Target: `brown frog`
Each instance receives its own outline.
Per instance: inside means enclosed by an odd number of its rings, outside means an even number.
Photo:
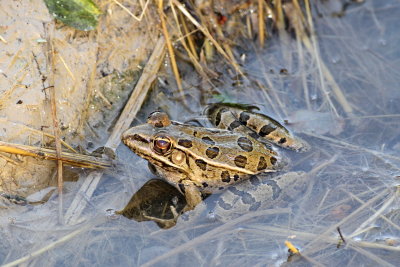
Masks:
[[[157,111],[150,114],[146,124],[133,127],[127,130],[122,137],[123,142],[134,152],[151,163],[155,167],[156,173],[178,188],[185,196],[189,211],[202,201],[202,195],[211,194],[256,174],[268,172],[274,172],[283,168],[285,161],[272,149],[270,142],[280,146],[298,151],[305,151],[308,146],[305,142],[293,136],[278,122],[264,115],[229,104],[213,104],[207,108],[206,113],[217,128],[207,128],[171,121],[166,113]]]

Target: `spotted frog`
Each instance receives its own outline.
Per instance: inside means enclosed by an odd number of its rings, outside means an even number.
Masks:
[[[259,173],[275,172],[283,168],[285,161],[272,147],[271,143],[286,148],[298,151],[304,151],[309,147],[306,143],[290,134],[281,124],[269,117],[246,108],[230,104],[213,104],[206,109],[205,113],[216,128],[208,128],[171,121],[166,113],[157,111],[152,113],[148,118],[147,123],[133,127],[123,133],[122,140],[130,149],[153,165],[156,173],[178,188],[185,196],[188,210],[192,209],[202,201],[202,197],[223,189]]]

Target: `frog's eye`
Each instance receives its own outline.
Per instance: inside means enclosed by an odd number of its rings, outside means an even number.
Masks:
[[[153,150],[157,153],[162,155],[166,155],[167,154],[171,151],[172,145],[172,143],[169,137],[168,137],[164,134],[159,134],[155,136],[153,142]]]

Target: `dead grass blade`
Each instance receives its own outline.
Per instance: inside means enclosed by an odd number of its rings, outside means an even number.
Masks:
[[[63,162],[61,158],[62,151],[60,139],[60,132],[58,123],[57,112],[56,100],[54,75],[50,75],[50,82],[51,86],[47,89],[50,91],[50,97],[51,111],[55,141],[56,154],[57,166],[57,179],[59,199],[59,221],[62,225],[64,221],[63,216]],[[49,62],[48,66],[51,66],[51,72],[48,73],[55,73],[56,67],[55,62],[56,56],[56,52],[54,48],[54,42],[48,42],[48,49],[52,52],[48,54],[48,62]],[[70,70],[60,55],[60,58],[69,73]],[[73,80],[75,78],[72,76]]]
[[[182,25],[185,33],[185,35],[183,35],[183,33],[180,27],[178,27],[179,32],[180,36],[178,39],[183,47],[187,53],[191,62],[199,74],[207,81],[211,84],[213,84],[212,83],[207,74],[203,68],[204,67],[200,64],[198,55],[197,55],[193,41],[191,37],[191,33],[188,33],[188,28],[186,24],[186,22],[181,12],[178,13],[173,5],[171,3],[171,7],[172,13],[175,19],[176,25]],[[186,38],[188,41],[188,45],[185,41]],[[178,15],[179,13],[179,17],[178,19]]]
[[[147,0],[143,7],[142,6],[142,11],[140,15],[138,16],[135,15],[127,8],[118,1],[116,0],[112,0],[125,11],[136,20],[140,22],[142,19],[147,9],[148,5],[150,1],[151,0]]]
[[[240,75],[245,76],[236,62],[226,51],[226,47],[223,48],[215,39],[210,33],[207,28],[200,24],[186,9],[181,3],[176,0],[172,0],[172,2],[186,17],[191,23],[195,26],[210,40],[217,50],[234,68]]]
[[[184,96],[181,79],[175,56],[175,53],[173,47],[168,30],[166,23],[165,16],[164,18],[165,15],[163,11],[163,0],[159,0],[158,3],[158,12],[160,17],[162,29],[166,42],[172,68],[178,88],[178,89],[182,96]]]
[[[308,0],[306,0],[305,3],[306,10],[307,20],[311,34],[311,41],[305,33],[302,36],[303,43],[310,53],[310,54],[314,56],[319,71],[321,87],[323,94],[326,98],[335,114],[338,116],[337,111],[329,96],[324,79],[328,82],[332,89],[335,97],[337,101],[341,106],[346,113],[348,114],[353,112],[353,109],[338,85],[335,80],[328,68],[321,59],[318,49],[318,42],[314,33],[313,35],[314,30],[311,11],[310,4]]]
[[[55,136],[51,134],[47,133],[43,131],[37,130],[35,129],[18,122],[14,122],[13,120],[12,124],[15,126],[20,127],[23,129],[20,131],[28,131],[38,135],[42,137],[42,140],[45,136],[46,137],[53,139],[55,138]],[[61,139],[60,140],[61,144],[66,148],[72,152],[77,153],[78,153],[76,150],[67,143]],[[0,118],[0,123],[10,123],[10,121],[4,118]]]
[[[265,30],[264,19],[264,15],[263,0],[258,0],[258,18],[259,36],[259,43],[262,48],[264,46],[265,38]]]
[[[187,39],[191,54],[198,62],[199,58],[197,54],[194,42],[192,37],[192,33],[190,31],[189,33],[188,27],[186,21],[183,16],[181,12],[179,14],[179,19],[183,28],[185,34],[183,35],[184,34],[180,34]],[[171,3],[171,7],[174,13],[176,14],[174,6]],[[179,25],[179,21],[177,21],[177,25]]]

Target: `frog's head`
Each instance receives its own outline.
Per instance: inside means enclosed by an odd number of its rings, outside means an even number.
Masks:
[[[175,158],[170,156],[175,146],[175,138],[171,132],[174,132],[169,128],[173,127],[167,113],[156,111],[149,116],[146,124],[139,125],[131,128],[125,131],[122,136],[122,141],[136,154],[154,164],[161,167],[171,167],[178,168],[177,163],[179,163],[179,155],[175,155]]]

